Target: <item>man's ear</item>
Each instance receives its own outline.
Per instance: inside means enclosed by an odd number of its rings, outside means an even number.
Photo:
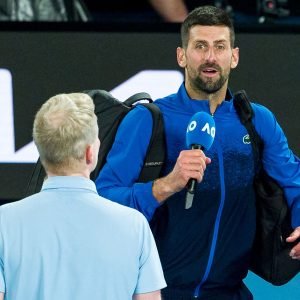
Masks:
[[[233,48],[232,53],[231,68],[232,69],[236,68],[238,64],[239,60],[239,48],[237,47],[235,48]]]
[[[92,145],[88,145],[86,149],[86,153],[85,155],[86,159],[86,163],[89,164],[91,164],[93,161],[93,155],[94,157],[93,149]]]
[[[183,68],[187,67],[186,66],[186,61],[185,50],[181,47],[177,47],[177,61],[179,66]]]

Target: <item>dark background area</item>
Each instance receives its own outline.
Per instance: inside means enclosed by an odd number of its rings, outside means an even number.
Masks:
[[[162,22],[163,20],[147,0],[140,1],[126,0],[104,1],[86,0],[82,0],[94,21],[99,22],[105,22],[109,21],[118,22],[154,22]],[[232,17],[237,23],[246,24],[257,22],[260,15],[266,14],[260,9],[266,5],[268,0],[217,0],[185,0],[185,2],[189,11],[200,5],[214,5],[218,3],[222,5],[223,7],[230,6],[232,10]],[[271,17],[267,22],[276,23],[300,23],[299,19],[300,15],[300,0],[271,0],[275,3],[276,7],[273,14],[265,13]],[[285,17],[278,17],[275,11],[279,9],[283,9],[288,11],[288,15]]]

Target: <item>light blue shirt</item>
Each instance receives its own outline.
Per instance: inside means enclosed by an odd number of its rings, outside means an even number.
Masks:
[[[5,299],[56,300],[74,300],[78,299],[91,300],[95,299],[108,300],[121,300],[132,299],[133,294],[145,293],[161,289],[166,286],[155,243],[147,221],[138,211],[112,202],[98,195],[94,183],[86,178],[78,177],[59,176],[49,178],[45,181],[41,192],[17,202],[7,204],[0,207],[0,291],[5,292]]]

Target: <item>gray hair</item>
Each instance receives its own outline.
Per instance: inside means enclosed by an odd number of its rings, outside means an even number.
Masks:
[[[78,161],[84,158],[86,147],[94,143],[98,136],[98,131],[97,118],[94,112],[94,104],[92,100],[87,94],[81,93],[72,93],[68,94],[60,94],[53,97],[46,101],[39,110],[35,117],[33,129],[33,138],[39,152],[41,161],[45,167],[49,167],[59,169],[64,166],[70,166],[74,162]]]

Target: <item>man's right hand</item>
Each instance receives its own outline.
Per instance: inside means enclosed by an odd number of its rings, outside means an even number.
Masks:
[[[158,202],[163,202],[169,197],[175,193],[180,191],[185,188],[190,178],[196,179],[200,183],[203,179],[204,174],[206,167],[206,165],[211,163],[211,159],[208,157],[206,157],[203,151],[198,149],[194,149],[192,150],[185,150],[181,151],[178,157],[175,165],[173,169],[167,176],[157,179],[153,182],[153,186],[152,191],[154,196]]]

